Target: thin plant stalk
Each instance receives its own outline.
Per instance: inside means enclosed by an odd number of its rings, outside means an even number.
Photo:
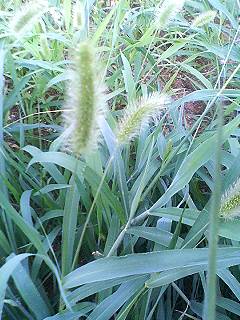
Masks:
[[[89,223],[91,218],[91,216],[97,200],[99,196],[101,189],[107,174],[109,170],[114,159],[115,151],[114,151],[111,157],[110,157],[99,185],[95,196],[88,214],[82,230],[78,245],[75,253],[72,265],[72,270],[73,270],[77,262],[78,257],[80,252],[85,234]]]
[[[4,148],[3,147],[4,142],[3,127],[3,119],[4,121],[3,112],[3,107],[4,109],[3,102],[4,80],[4,63],[5,53],[4,49],[0,47],[0,147]],[[7,236],[12,248],[13,252],[17,252],[17,248],[16,243],[14,236],[14,232],[12,222],[10,218],[6,215],[3,209],[2,210],[1,214],[6,230]],[[8,194],[6,186],[2,183],[2,179],[6,179],[6,174],[5,161],[4,157],[0,151],[0,176],[1,180],[0,191],[1,192],[5,194],[6,198],[8,197]]]
[[[108,255],[106,256],[108,257],[114,254],[122,242],[123,239],[129,227],[130,228],[131,227],[131,223],[133,219],[137,209],[141,196],[142,193],[144,188],[144,184],[140,183],[140,187],[139,187],[135,196],[132,202],[132,204],[129,217],[127,222],[123,230],[121,231],[113,245],[109,251]],[[153,137],[149,154],[144,172],[142,179],[142,181],[144,181],[146,177],[147,172],[147,168],[149,167],[151,156],[153,151],[153,147],[155,142],[154,137]]]
[[[221,195],[221,167],[222,149],[221,151],[222,143],[223,112],[222,107],[220,104],[218,107],[218,119],[217,138],[215,164],[215,169],[214,186],[211,205],[210,211],[209,224],[209,256],[208,260],[207,283],[207,290],[205,300],[204,316],[204,320],[216,320],[216,273],[217,269],[216,262],[217,249],[218,239],[218,233],[219,215]]]
[[[141,74],[145,65],[145,63],[152,47],[152,45],[158,31],[159,30],[154,30],[154,32],[150,43],[148,47],[147,51],[145,55],[139,71],[136,78],[137,80],[138,82],[140,78],[140,76]]]

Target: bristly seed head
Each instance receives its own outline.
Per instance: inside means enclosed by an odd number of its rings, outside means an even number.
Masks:
[[[150,119],[158,114],[160,110],[164,108],[168,100],[166,96],[162,94],[156,93],[152,93],[149,97],[140,99],[140,101],[131,103],[124,111],[124,116],[120,122],[117,134],[117,140],[119,144],[124,144],[130,142],[133,138],[137,136],[139,132],[141,127],[148,124]]]
[[[18,12],[14,12],[14,14],[11,21],[10,22],[10,31],[15,37],[19,37],[19,38],[23,36],[31,30],[34,25],[44,12],[47,11],[47,4],[44,0],[40,1],[35,1],[27,2],[23,5],[22,6]]]
[[[180,12],[183,8],[185,1],[186,0],[163,0],[160,5],[156,8],[155,15],[155,28],[159,30],[163,29],[165,27],[174,19],[178,12]]]
[[[235,218],[240,216],[240,179],[238,179],[224,194],[221,199],[220,216],[221,217],[227,220],[231,220]]]
[[[72,16],[73,26],[76,30],[81,30],[83,27],[85,23],[85,12],[84,7],[81,1],[76,1],[75,6],[74,4],[72,13],[73,12]]]
[[[66,129],[65,134],[67,142],[73,152],[77,155],[90,152],[97,148],[97,145],[99,141],[100,131],[98,125],[98,117],[104,113],[105,107],[105,101],[104,88],[99,77],[99,70],[94,52],[94,49],[89,42],[82,42],[79,46],[74,55],[74,66],[71,72],[71,79],[68,88],[68,97],[66,105],[67,109],[65,113],[65,123]]]
[[[193,24],[192,22],[192,27],[201,27],[206,24],[211,23],[209,22],[213,21],[216,16],[217,12],[213,10],[209,10],[202,13],[194,19]]]

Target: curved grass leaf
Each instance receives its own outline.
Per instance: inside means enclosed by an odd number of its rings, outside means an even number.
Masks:
[[[7,284],[10,277],[21,261],[27,258],[28,257],[32,255],[30,254],[25,253],[20,255],[14,256],[7,261],[0,269],[0,319],[2,316],[2,312],[4,301],[5,293],[7,288]]]
[[[4,194],[0,192],[0,206],[4,209],[6,213],[19,228],[20,228],[23,233],[30,241],[41,254],[45,254],[46,251],[43,245],[42,240],[40,235],[31,225],[27,224],[26,223],[26,222],[20,215],[12,206],[6,198]]]
[[[83,302],[74,307],[72,311],[70,310],[66,310],[59,313],[53,316],[51,316],[43,319],[46,320],[77,320],[85,316],[95,307],[95,303],[89,302]]]
[[[154,242],[166,246],[164,247],[168,247],[172,239],[173,235],[173,234],[164,230],[159,229],[154,227],[146,227],[141,226],[137,227],[132,227],[127,230],[127,233],[135,235],[135,236],[144,238]],[[179,247],[183,241],[181,238],[178,238],[177,245]]]
[[[187,268],[191,268],[195,266],[202,266],[202,269],[207,268],[208,260],[208,248],[203,248],[197,249],[174,250],[154,252],[141,254],[135,254],[119,257],[113,257],[103,258],[85,265],[73,271],[64,278],[64,288],[71,288],[84,284],[99,281],[104,281],[129,276],[131,275],[144,274],[177,269],[184,267]],[[217,267],[225,267],[240,264],[239,248],[229,247],[227,248],[222,248],[218,249],[217,260]]]
[[[144,283],[147,278],[146,276],[141,276],[139,278],[125,282],[111,295],[102,301],[94,310],[89,316],[88,319],[91,320],[109,320],[119,308],[144,286]]]
[[[30,276],[20,262],[17,267],[17,270],[13,271],[12,275],[13,279],[22,299],[23,299],[36,318],[36,319],[41,320],[47,316],[51,313],[47,305],[46,304],[37,288],[31,279]]]

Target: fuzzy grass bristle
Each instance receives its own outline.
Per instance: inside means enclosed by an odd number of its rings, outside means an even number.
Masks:
[[[71,72],[71,80],[68,87],[68,97],[66,105],[67,109],[65,113],[65,122],[67,141],[67,145],[69,145],[72,151],[77,155],[90,152],[96,149],[99,141],[100,131],[98,127],[98,117],[104,113],[105,108],[104,87],[99,78],[99,70],[95,55],[95,51],[90,42],[87,41],[80,44],[74,55],[74,66]]]
[[[132,103],[124,110],[124,115],[120,122],[117,134],[117,140],[119,144],[123,144],[127,143],[137,136],[139,132],[141,127],[148,124],[151,118],[157,115],[160,110],[164,108],[167,102],[167,98],[164,94],[154,93],[148,97]]]
[[[217,12],[213,10],[209,10],[205,12],[204,12],[195,18],[192,24],[192,27],[201,27],[211,22],[215,19]]]
[[[163,29],[165,27],[174,19],[178,12],[180,12],[183,8],[185,1],[185,0],[165,0],[156,8],[155,15],[155,28],[159,30]]]
[[[74,4],[72,18],[74,28],[77,30],[79,30],[84,26],[85,22],[85,12],[84,7],[82,3],[83,2],[78,1]]]
[[[231,220],[235,218],[240,216],[240,177],[233,185],[229,187],[229,188],[223,195],[221,199],[220,216],[226,220]]]
[[[18,38],[23,36],[30,31],[41,16],[47,9],[47,3],[44,1],[30,1],[32,2],[27,2],[23,5],[21,7],[18,12],[15,12],[10,23],[10,31],[14,36]]]

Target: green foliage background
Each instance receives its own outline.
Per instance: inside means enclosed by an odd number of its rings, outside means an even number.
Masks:
[[[209,211],[217,222],[219,195],[215,193],[215,207],[210,205],[211,192],[221,185],[220,195],[238,179],[240,171],[239,63],[240,59],[239,36],[239,0],[222,0],[186,1],[183,11],[164,29],[151,33],[157,1],[141,1],[119,0],[113,5],[106,1],[85,0],[82,4],[85,20],[81,27],[73,24],[72,13],[76,8],[73,0],[49,1],[49,8],[26,34],[20,38],[11,32],[11,22],[22,4],[20,0],[1,0],[0,5],[0,191],[0,311],[3,319],[44,319],[48,320],[81,319],[103,320],[144,319],[201,319],[203,315],[204,296],[210,292],[209,300],[214,302],[215,287],[207,288],[206,271],[211,260],[209,241],[214,234],[219,236],[215,262],[217,267],[216,294],[216,319],[238,319],[240,315],[240,278],[239,263],[240,220],[236,219],[231,221],[220,220],[218,228],[209,228]],[[63,128],[61,115],[64,108],[65,85],[68,81],[72,54],[78,43],[90,38],[97,50],[105,73],[109,111],[105,120],[101,120],[102,143],[94,154],[77,159],[72,154],[61,149]],[[143,127],[138,138],[117,152],[109,165],[109,160],[113,154],[117,121],[125,108],[131,101],[154,91],[166,93],[173,98],[169,108],[149,125]],[[198,28],[192,26],[192,20],[208,10],[215,10],[217,14],[214,20]],[[216,146],[221,145],[220,173],[216,168]],[[217,108],[224,117],[224,124],[217,129]]]

